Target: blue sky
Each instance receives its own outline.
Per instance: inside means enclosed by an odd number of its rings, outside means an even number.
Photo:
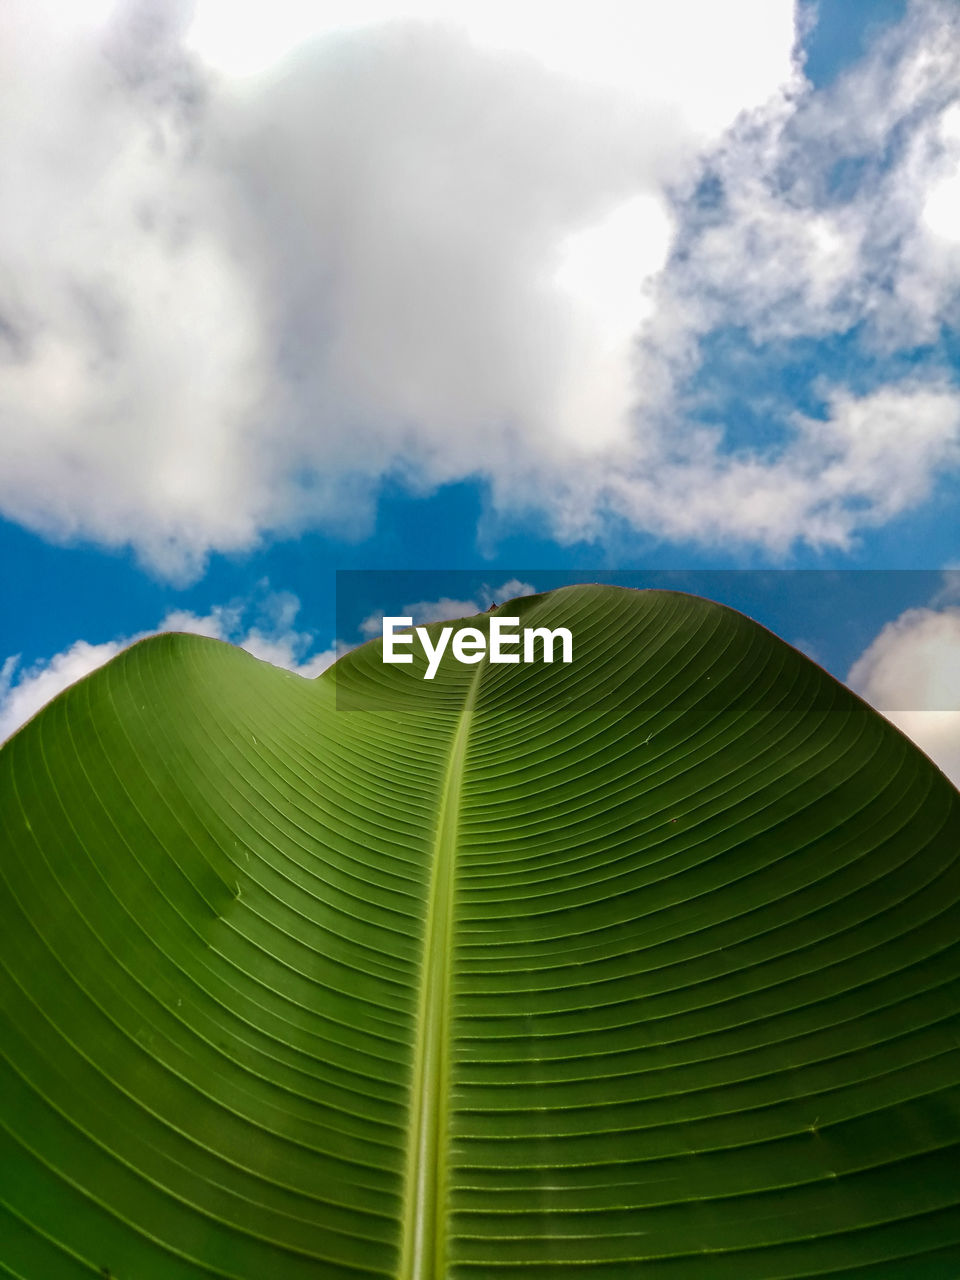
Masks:
[[[960,665],[960,610],[948,571],[960,562],[960,14],[937,0],[680,1],[668,7],[596,3],[558,26],[539,5],[351,3],[321,27],[290,0],[241,21],[227,4],[13,2],[0,63],[9,98],[0,141],[18,181],[0,225],[0,734],[132,638],[161,627],[191,627],[245,644],[261,656],[314,675],[371,611],[442,598],[479,604],[511,578],[539,588],[582,579],[669,586],[661,571],[683,571],[685,585],[750,612],[878,703],[914,710],[901,725],[960,777],[951,675]],[[349,569],[421,573],[420,586],[388,574],[376,588],[395,597],[336,604],[335,571]]]

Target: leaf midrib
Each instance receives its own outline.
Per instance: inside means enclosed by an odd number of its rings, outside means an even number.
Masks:
[[[446,1217],[447,1147],[452,946],[456,858],[464,765],[483,664],[481,661],[470,683],[453,738],[439,802],[426,917],[411,1091],[411,1142],[408,1150],[399,1280],[440,1280],[446,1274]]]

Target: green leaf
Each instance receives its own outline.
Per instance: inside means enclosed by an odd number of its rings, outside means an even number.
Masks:
[[[446,656],[435,681],[422,680],[423,664],[384,666],[378,643],[363,646],[311,683],[214,640],[170,634],[139,643],[56,699],[0,751],[1,1128],[0,1274],[35,1280],[111,1275],[122,1280],[505,1277],[698,1280],[817,1276],[940,1278],[960,1275],[960,913],[960,796],[927,759],[884,720],[800,654],[737,612],[682,594],[578,586],[500,607],[525,625],[572,629],[573,663],[465,666]]]

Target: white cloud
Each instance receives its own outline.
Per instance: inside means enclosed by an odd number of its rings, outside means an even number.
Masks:
[[[62,690],[99,667],[134,642],[161,632],[185,632],[230,641],[265,661],[310,679],[316,677],[338,657],[335,646],[310,654],[316,640],[312,632],[295,630],[293,626],[300,601],[290,592],[269,592],[269,584],[263,581],[255,598],[222,606],[214,606],[207,616],[184,610],[169,611],[155,629],[96,645],[79,639],[66,650],[21,670],[19,655],[10,655],[0,667],[0,739],[1,743]],[[253,612],[260,625],[245,626],[245,619]]]
[[[653,528],[675,540],[760,545],[785,555],[801,529],[806,543],[815,548],[849,548],[857,531],[880,524],[926,498],[940,472],[960,463],[960,396],[948,386],[907,381],[856,398],[839,388],[827,391],[827,413],[822,420],[791,413],[792,438],[770,457],[757,450],[724,451],[721,432],[701,429],[672,444],[651,440],[637,458],[622,450],[613,469],[581,466],[577,475],[564,477],[563,532],[571,538],[600,535],[599,510],[612,511],[636,527]]]
[[[18,655],[7,657],[0,672],[0,742],[3,741],[58,693],[68,686],[114,657],[130,641],[119,641],[93,645],[81,639],[46,662],[17,673]]]
[[[253,292],[207,213],[217,198],[217,178],[192,158],[200,81],[177,52],[176,5],[134,6],[105,42],[102,32],[17,3],[4,6],[0,44],[0,140],[10,181],[0,221],[0,359],[0,507],[5,515],[52,537],[85,536],[114,546],[130,540],[160,572],[193,573],[207,546],[246,547],[256,537],[261,494],[257,478],[259,447],[249,428],[265,386],[262,324]]]
[[[683,114],[689,127],[710,137],[727,125],[746,102],[762,100],[779,82],[793,38],[793,6],[772,0],[737,0],[724,11],[702,0],[681,0],[665,12],[616,0],[596,0],[590,5],[547,6],[542,0],[331,0],[319,5],[297,0],[274,0],[270,7],[248,12],[241,23],[230,0],[199,0],[184,43],[207,64],[233,76],[264,75],[304,42],[341,33],[367,34],[384,23],[401,18],[424,27],[449,29],[482,53],[517,55],[564,78],[659,104]],[[736,38],[730,23],[739,22],[750,30],[750,39]],[[697,23],[697,40],[690,40],[690,24]]]
[[[443,6],[442,21],[356,25],[345,34],[328,30],[281,67],[252,81],[212,76],[184,38],[216,63],[218,43],[246,34],[250,50],[286,25],[291,40],[302,35],[304,6],[268,6],[264,33],[255,14],[202,2],[192,28],[185,7],[147,0],[122,5],[105,40],[86,24],[79,32],[45,10],[14,0],[4,11],[0,139],[14,177],[0,219],[0,310],[7,353],[0,370],[0,512],[47,535],[133,544],[147,564],[171,576],[196,574],[207,550],[250,547],[262,532],[319,523],[362,532],[381,476],[395,468],[426,487],[457,477],[509,473],[517,450],[529,461],[578,458],[628,438],[622,412],[632,396],[627,337],[611,348],[610,324],[576,276],[577,243],[621,238],[627,221],[650,241],[633,263],[637,315],[644,311],[644,280],[661,266],[672,235],[663,183],[727,126],[741,107],[763,100],[791,71],[792,16],[790,0],[738,0],[720,16],[712,3],[684,0],[656,12],[623,5],[544,21],[540,6]],[[702,56],[686,40],[692,22],[704,36]]]
[[[924,193],[922,212],[923,221],[929,231],[939,238],[955,245],[960,243],[960,103],[953,103],[940,115],[938,132],[942,151],[939,162],[943,172],[928,185]]]
[[[845,333],[861,325],[874,349],[914,348],[933,341],[942,322],[956,316],[960,261],[938,224],[960,159],[956,120],[960,108],[960,12],[939,0],[920,0],[909,7],[908,18],[881,38],[868,56],[825,93],[804,92],[785,111],[768,111],[731,136],[718,153],[713,172],[722,184],[728,215],[703,235],[687,263],[689,284],[712,297],[713,322],[731,315],[757,339]]]
[[[814,94],[808,87],[742,120],[712,156],[708,169],[722,196],[722,211],[693,238],[681,267],[666,284],[678,297],[694,330],[731,322],[744,327],[755,342],[797,336],[827,336],[864,326],[875,349],[912,348],[935,339],[939,324],[956,314],[960,261],[940,224],[960,162],[960,14],[955,6],[932,0],[915,0],[904,22],[879,39],[866,59],[854,66],[829,90]]]
[[[757,343],[862,330],[877,352],[930,342],[957,309],[960,260],[950,229],[957,156],[960,19],[949,4],[921,2],[865,63],[825,94],[809,91],[792,61],[795,17],[791,0],[686,0],[643,6],[610,0],[543,11],[541,4],[398,2],[311,6],[284,0],[243,14],[219,0],[188,4],[127,0],[104,34],[89,20],[68,23],[56,8],[9,0],[0,19],[0,141],[12,175],[0,219],[0,513],[48,536],[133,545],[144,562],[172,578],[196,575],[210,549],[237,550],[314,525],[358,536],[369,530],[380,482],[390,474],[418,491],[468,476],[488,481],[493,513],[539,512],[558,538],[603,537],[612,518],[661,536],[786,550],[798,539],[833,548],[922,500],[937,473],[956,464],[956,394],[933,367],[886,388],[822,387],[829,411],[819,424],[770,403],[778,443],[731,452],[722,427],[702,427],[685,395],[710,333],[737,324]],[[874,422],[877,409],[920,432],[902,477]],[[693,192],[706,166],[722,197],[706,215]],[[836,194],[830,174],[844,165],[857,173],[852,195]]]
[[[918,744],[952,781],[960,787],[960,607],[910,609],[885,626],[851,668],[846,682]]]

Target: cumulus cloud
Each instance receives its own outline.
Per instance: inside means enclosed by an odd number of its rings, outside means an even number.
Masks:
[[[920,746],[951,780],[960,787],[960,606],[912,608],[885,626],[851,668],[847,680],[851,687],[879,710]]]
[[[203,113],[203,81],[178,50],[177,5],[131,5],[110,27],[71,26],[67,6],[14,4],[0,18],[0,139],[9,180],[0,225],[0,511],[52,538],[79,535],[112,545],[130,542],[162,573],[191,575],[207,547],[246,547],[256,535],[263,497],[257,477],[258,444],[249,429],[268,376],[256,295],[208,213],[217,200],[216,174],[195,160],[198,123]]]
[[[208,551],[251,548],[262,535],[319,526],[359,536],[370,529],[379,485],[390,476],[418,492],[467,476],[486,482],[493,514],[537,513],[557,538],[602,537],[611,519],[662,537],[752,544],[780,554],[799,539],[834,548],[923,499],[938,472],[956,464],[958,393],[932,361],[891,386],[821,386],[822,418],[771,403],[781,440],[732,449],[723,423],[706,423],[688,393],[710,333],[734,323],[760,344],[859,331],[877,352],[929,343],[956,311],[960,264],[951,214],[956,191],[960,19],[951,5],[925,1],[832,91],[812,93],[795,60],[791,0],[676,0],[668,6],[604,2],[558,9],[545,24],[540,4],[418,3],[272,4],[242,17],[220,1],[126,0],[103,25],[69,25],[67,7],[9,1],[0,20],[0,138],[11,172],[0,224],[0,513],[48,536],[133,545],[146,565],[175,579],[197,575]],[[893,420],[918,425],[916,458],[901,476],[881,436]]]
[[[296,630],[295,621],[301,604],[296,596],[288,592],[270,592],[268,583],[262,582],[257,596],[225,606],[214,606],[206,616],[180,609],[169,611],[155,629],[95,645],[80,639],[58,654],[23,669],[18,654],[7,657],[0,668],[0,743],[6,739],[62,690],[99,667],[134,642],[162,632],[185,632],[230,641],[265,661],[311,679],[327,668],[338,656],[335,646],[313,652],[316,638],[312,632]]]

